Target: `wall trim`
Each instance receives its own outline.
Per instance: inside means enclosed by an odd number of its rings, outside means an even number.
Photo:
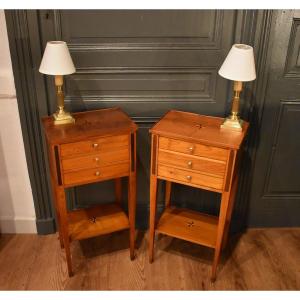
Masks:
[[[34,71],[35,66],[32,59],[31,42],[39,43],[37,18],[36,17],[36,11],[18,10],[7,10],[5,13],[13,70],[20,119],[28,169],[36,214],[37,224],[37,232],[42,234],[55,232],[52,227],[51,231],[45,232],[43,225],[40,229],[39,221],[53,218],[53,211],[50,196],[50,191],[47,179],[48,174],[44,154],[43,137],[38,109],[41,102],[37,97],[37,86]]]
[[[36,220],[34,217],[30,218],[26,217],[26,218],[10,216],[5,217],[5,216],[1,217],[0,218],[0,229],[1,233],[5,233],[22,234],[26,233],[27,234],[32,233],[36,233],[37,231]]]

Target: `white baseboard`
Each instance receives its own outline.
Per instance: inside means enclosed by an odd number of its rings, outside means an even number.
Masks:
[[[0,217],[0,232],[3,233],[36,233],[37,231],[36,226],[36,222],[35,218],[29,218],[9,217]]]

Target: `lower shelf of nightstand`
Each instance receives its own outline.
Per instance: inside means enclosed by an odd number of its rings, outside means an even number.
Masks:
[[[185,240],[213,248],[215,248],[217,235],[218,219],[217,217],[205,214],[182,208],[171,207],[165,209],[157,225],[156,232],[168,235],[177,238]]]
[[[69,232],[70,240],[79,240],[89,238],[122,230],[129,228],[129,221],[127,216],[120,207],[116,204],[104,204],[92,208],[75,210],[68,213]]]

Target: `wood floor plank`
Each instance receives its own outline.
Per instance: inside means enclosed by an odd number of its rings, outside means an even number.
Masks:
[[[32,235],[0,235],[0,290],[7,290],[300,290],[300,228],[280,229],[273,229],[251,229],[242,235],[231,238],[227,248],[224,252],[219,266],[217,279],[215,283],[210,282],[210,273],[213,254],[213,249],[162,235],[158,235],[155,245],[155,261],[150,265],[148,258],[148,234],[144,232],[137,232],[137,255],[134,261],[129,260],[129,254],[128,230],[72,243],[72,253],[75,273],[73,277],[68,277],[64,252],[60,247],[56,234],[44,236]]]

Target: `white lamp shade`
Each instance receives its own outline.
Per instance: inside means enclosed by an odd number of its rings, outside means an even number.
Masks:
[[[46,46],[39,70],[40,73],[51,75],[65,75],[74,73],[76,71],[66,43],[63,41],[49,41]]]
[[[253,81],[256,77],[255,65],[253,49],[251,46],[243,44],[234,44],[231,49],[221,67],[219,70],[219,75],[227,79],[235,81]]]

